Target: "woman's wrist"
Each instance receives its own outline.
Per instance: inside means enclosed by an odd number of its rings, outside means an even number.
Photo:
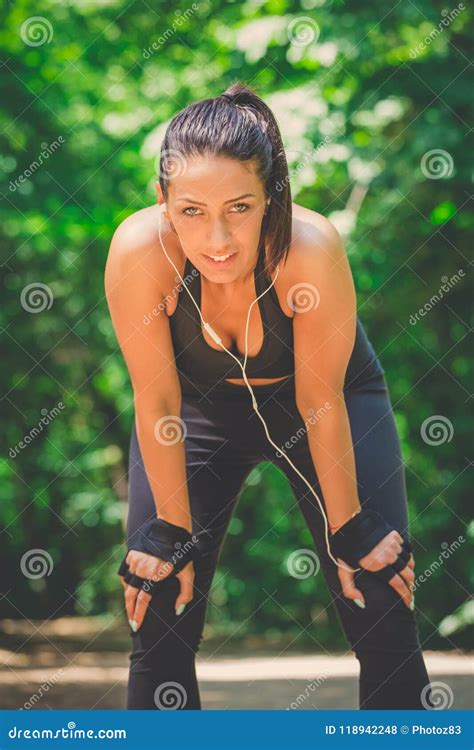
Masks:
[[[341,528],[349,521],[353,518],[359,513],[361,512],[362,508],[360,505],[352,514],[353,515],[349,516],[346,520],[341,523],[333,525],[328,522],[329,529],[331,533],[332,534],[333,534]]]
[[[184,514],[171,513],[169,514],[165,512],[161,511],[157,511],[157,518],[179,527],[183,528],[191,534],[192,532],[192,520],[189,514],[183,513]]]
[[[197,543],[199,538],[183,527],[163,518],[152,517],[140,526],[140,534],[135,536],[128,544],[129,550],[135,550],[160,558],[165,562],[172,564],[176,573],[197,557],[198,552]]]

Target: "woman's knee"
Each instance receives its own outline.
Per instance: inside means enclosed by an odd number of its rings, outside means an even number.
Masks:
[[[415,612],[409,609],[395,590],[369,571],[361,571],[355,575],[354,584],[363,592],[366,607],[360,608],[342,594],[342,590],[337,592],[336,604],[346,636],[353,651],[388,651],[392,650],[409,653],[418,649],[420,645]]]
[[[396,710],[408,709],[427,710],[433,707],[431,696],[431,687],[422,652],[420,648],[407,652],[399,650],[366,650],[357,648],[356,656],[360,664],[360,709],[387,709]]]
[[[175,605],[180,589],[179,579],[175,576],[171,576],[160,583],[148,605],[142,624],[138,631],[132,635],[133,643],[132,660],[140,659],[151,664],[164,660],[183,659],[192,659],[198,651],[202,638],[207,607],[207,598],[204,583],[199,576],[196,576],[193,592],[193,599],[187,603],[185,609],[180,615],[176,614]]]

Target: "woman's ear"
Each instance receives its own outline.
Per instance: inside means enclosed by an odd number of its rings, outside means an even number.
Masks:
[[[167,204],[164,198],[160,183],[156,180],[155,185],[157,196],[157,202],[161,207],[162,212],[162,216],[171,224],[173,231],[175,231],[171,223],[171,218],[167,208]]]
[[[161,186],[158,180],[156,181],[155,182],[155,187],[157,194],[157,202],[160,204],[164,202],[163,194],[162,191]]]

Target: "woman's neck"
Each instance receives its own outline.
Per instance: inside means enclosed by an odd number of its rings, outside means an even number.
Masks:
[[[215,282],[209,279],[201,272],[201,289],[205,288],[207,294],[217,303],[221,300],[224,305],[229,304],[234,298],[245,298],[250,296],[254,291],[254,284],[253,279],[257,263],[257,259],[255,259],[249,269],[243,272],[239,277],[232,281],[226,282]]]

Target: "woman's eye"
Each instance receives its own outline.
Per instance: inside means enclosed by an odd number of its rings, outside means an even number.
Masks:
[[[239,209],[233,212],[239,213],[245,213],[250,206],[245,203],[238,203],[233,206],[232,210]],[[199,210],[195,207],[188,207],[183,209],[182,213],[189,217],[195,216],[200,214],[195,212]],[[192,211],[193,213],[188,213]]]

